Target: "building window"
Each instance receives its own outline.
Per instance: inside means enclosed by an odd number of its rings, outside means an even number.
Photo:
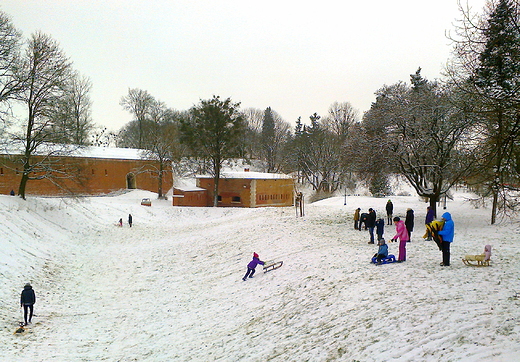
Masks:
[[[91,171],[92,175],[96,174],[95,173],[95,171],[93,168]]]
[[[221,195],[218,195],[218,202],[222,202],[222,198]]]
[[[4,172],[3,168],[0,168],[0,174],[3,175],[4,173]]]
[[[233,196],[232,198],[232,202],[235,203],[239,203],[241,202],[241,198],[238,196]]]
[[[108,172],[106,168],[105,171],[105,176],[108,176]]]

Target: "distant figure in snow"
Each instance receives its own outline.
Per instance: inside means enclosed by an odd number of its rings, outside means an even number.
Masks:
[[[252,260],[247,266],[247,271],[245,275],[242,279],[244,281],[246,281],[246,278],[253,278],[254,272],[255,274],[255,269],[258,264],[263,265],[265,264],[263,260],[262,262],[259,258],[259,256],[256,252],[253,254],[253,258]]]
[[[132,215],[130,214],[129,214],[128,219],[128,223],[131,228],[132,226],[132,221],[133,223],[132,219]]]
[[[392,225],[393,208],[393,204],[391,200],[388,200],[386,205],[387,219],[388,225]]]
[[[14,190],[11,190],[10,193],[11,196],[15,196],[15,194]]]
[[[383,259],[388,257],[388,247],[386,244],[384,239],[382,237],[378,242],[378,247],[379,245],[378,252],[372,257],[375,257],[377,260],[377,265],[381,265]],[[379,219],[383,221],[383,224],[386,222],[382,219]]]
[[[35,293],[30,283],[26,283],[23,290],[21,293],[21,297],[20,302],[21,306],[24,310],[24,320],[25,324],[23,325],[27,325],[31,322],[33,315],[33,306],[36,301]]]
[[[394,217],[393,219],[396,229],[396,234],[393,238],[392,241],[400,240],[399,247],[399,251],[398,262],[402,262],[406,261],[406,243],[408,242],[409,238],[405,223],[398,217]]]
[[[408,232],[408,237],[409,237],[408,241],[411,241],[411,238],[414,227],[414,211],[410,208],[408,208],[406,213],[405,222],[406,228]]]
[[[120,218],[118,224],[121,228],[123,225],[123,220],[124,219]]]
[[[375,224],[376,228],[377,239],[378,241],[382,239],[383,239],[384,229],[385,224],[385,220],[383,218],[379,218],[376,222]]]
[[[360,208],[358,208],[355,210],[354,217],[354,229],[357,230],[361,230],[360,223]]]

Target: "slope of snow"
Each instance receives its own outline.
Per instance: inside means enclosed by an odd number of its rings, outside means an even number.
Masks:
[[[306,217],[297,218],[294,208],[272,208],[252,209],[171,207],[171,201],[157,200],[154,194],[144,191],[135,191],[112,197],[91,197],[78,200],[51,198],[30,198],[24,201],[16,197],[0,196],[0,223],[3,231],[0,243],[0,310],[2,325],[0,336],[0,355],[6,360],[25,359],[33,361],[463,361],[520,361],[520,280],[519,225],[517,219],[489,226],[489,210],[473,208],[462,193],[446,205],[455,220],[456,236],[452,248],[452,267],[440,267],[441,255],[434,243],[422,240],[426,204],[412,196],[392,196],[396,215],[403,216],[408,206],[416,210],[415,231],[407,247],[408,259],[405,263],[376,266],[368,263],[378,247],[367,244],[368,232],[353,230],[352,212],[359,206],[365,211],[372,206],[382,217],[387,199],[348,196],[346,207],[342,196],[306,206]],[[37,294],[33,324],[25,335],[13,334],[20,317],[19,296],[25,282],[31,282]],[[253,279],[241,280],[253,252],[259,253],[262,260],[284,260],[283,268],[264,274],[259,266]],[[459,260],[466,254],[480,254],[485,244],[493,245],[492,266],[485,268],[467,267]],[[134,227],[115,227],[119,217],[126,221],[129,213],[133,215]],[[143,197],[152,198],[152,207],[140,206]],[[389,240],[395,230],[387,225],[384,236]],[[389,243],[390,253],[398,255],[397,244]]]

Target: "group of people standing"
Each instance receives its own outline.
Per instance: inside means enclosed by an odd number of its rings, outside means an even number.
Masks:
[[[385,225],[395,225],[396,232],[395,236],[390,241],[395,242],[399,241],[399,254],[397,262],[402,262],[406,261],[406,244],[411,241],[412,233],[414,229],[415,218],[414,211],[410,208],[407,209],[404,222],[399,216],[393,216],[394,208],[392,201],[388,200],[385,207],[386,211],[386,221],[382,218],[377,219],[376,212],[373,208],[369,208],[367,213],[362,213],[360,208],[356,209],[354,215],[354,228],[362,231],[362,227],[369,231],[370,239],[368,244],[375,244],[374,230],[376,231],[378,243],[380,246],[385,243],[383,235]],[[443,229],[439,231],[439,235],[442,239],[442,247],[443,259],[442,266],[450,266],[450,247],[454,234],[454,224],[450,213],[446,212],[442,216],[444,223]],[[427,207],[425,222],[426,226],[435,220],[435,212],[431,207]],[[432,235],[428,234],[426,240],[432,240]]]

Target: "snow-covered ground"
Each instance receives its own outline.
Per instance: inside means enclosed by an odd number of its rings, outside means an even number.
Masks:
[[[499,225],[489,226],[490,209],[475,208],[459,193],[447,206],[455,221],[456,235],[452,248],[452,266],[440,267],[441,255],[434,243],[422,240],[426,204],[414,196],[391,197],[397,214],[403,217],[408,206],[416,211],[416,230],[407,248],[409,258],[405,263],[376,266],[368,263],[378,247],[367,244],[368,232],[354,230],[352,218],[355,208],[373,208],[382,216],[387,199],[348,196],[346,207],[342,196],[307,205],[305,217],[297,219],[294,208],[268,208],[252,209],[171,207],[171,201],[156,200],[153,193],[134,191],[119,196],[86,198],[79,200],[31,197],[24,201],[16,197],[0,196],[0,314],[2,323],[0,337],[0,360],[57,361],[482,361],[520,361],[520,237],[518,220],[501,221]],[[37,294],[33,324],[25,335],[13,334],[21,317],[19,296],[25,282],[31,282]],[[259,253],[262,260],[284,260],[283,268],[264,274],[259,266],[254,279],[241,280],[253,252]],[[480,254],[485,244],[493,245],[492,267],[466,267],[460,260],[466,254]],[[119,217],[126,221],[129,213],[133,214],[134,226],[115,227]],[[153,207],[140,206],[140,199],[152,197]],[[387,240],[393,236],[393,227],[386,227],[385,234]],[[390,253],[398,255],[397,244],[389,243]]]

